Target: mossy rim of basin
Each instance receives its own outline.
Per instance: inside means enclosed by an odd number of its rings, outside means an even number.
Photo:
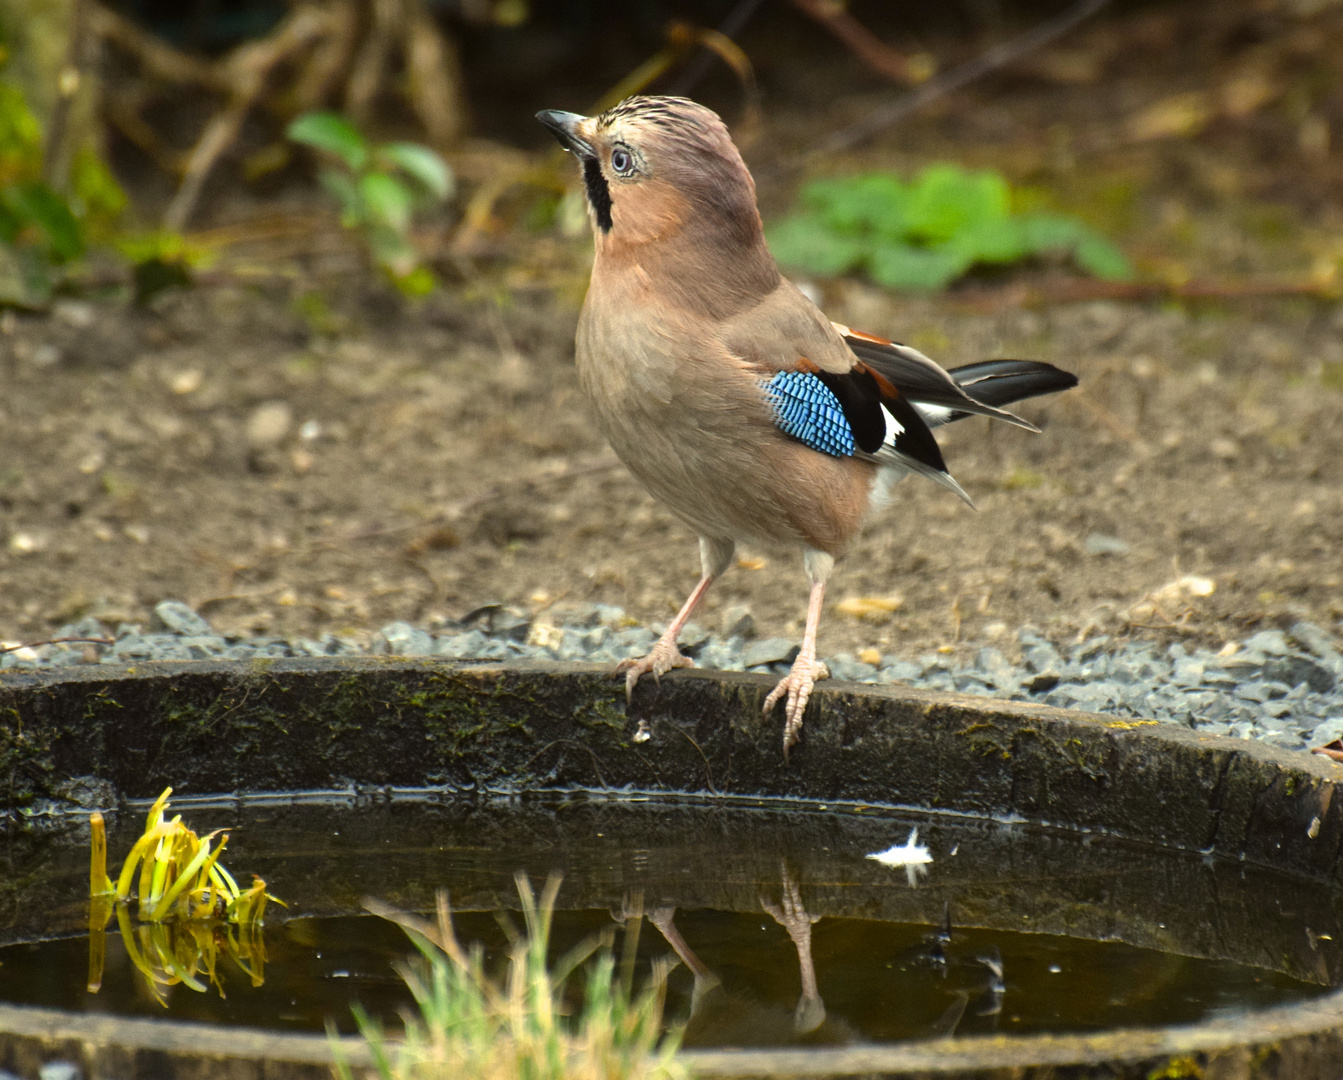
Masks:
[[[170,782],[182,796],[401,788],[468,794],[572,790],[843,803],[1003,818],[1095,832],[1262,866],[1319,889],[1343,885],[1343,801],[1333,798],[1340,767],[1323,759],[1143,721],[1125,721],[1033,705],[891,687],[821,684],[790,762],[780,754],[780,719],[760,714],[770,677],[693,671],[642,684],[627,710],[621,682],[592,665],[482,664],[362,657],[261,662],[148,663],[0,675],[0,807],[20,822],[80,809],[70,798],[72,778],[95,777],[123,799],[150,798]],[[1337,1076],[1343,1069],[1343,992],[1312,1001],[1188,1027],[1075,1036],[978,1037],[898,1046],[808,1050],[698,1051],[686,1057],[701,1076],[1116,1076],[1141,1078]],[[88,1078],[328,1076],[326,1039],[0,1007],[0,1067],[27,1078],[47,1059],[77,1060]]]

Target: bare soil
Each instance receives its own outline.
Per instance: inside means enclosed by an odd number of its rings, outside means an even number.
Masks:
[[[563,299],[518,296],[508,308],[446,296],[399,310],[384,296],[344,299],[339,334],[315,333],[281,292],[221,286],[172,294],[147,313],[116,306],[60,306],[54,316],[21,318],[6,336],[0,423],[0,635],[31,640],[82,614],[143,623],[158,599],[183,598],[227,631],[283,634],[374,630],[393,618],[434,625],[494,599],[535,611],[593,601],[622,605],[637,620],[666,620],[698,573],[694,536],[642,491],[601,443],[577,388],[571,358],[575,308]],[[1203,315],[1102,302],[986,315],[949,311],[947,303],[895,301],[874,289],[841,283],[826,300],[835,318],[906,339],[953,363],[993,355],[1038,356],[1078,372],[1082,389],[1023,408],[1043,435],[967,419],[945,433],[948,463],[979,505],[977,514],[935,486],[907,479],[892,507],[871,522],[833,577],[833,599],[877,598],[866,616],[831,614],[823,629],[826,651],[871,647],[897,655],[1000,639],[1028,622],[1060,640],[1097,632],[1226,639],[1305,616],[1331,628],[1343,613],[1338,545],[1343,531],[1343,391],[1320,383],[1321,357],[1343,360],[1338,311],[1303,309]],[[714,629],[725,605],[749,604],[763,634],[798,635],[806,588],[794,552],[742,550],[738,568],[711,592],[702,622]],[[1093,533],[1123,541],[1127,555],[1088,554]],[[1211,579],[1216,591],[1196,597],[1201,587],[1165,588],[1189,575]]]
[[[567,607],[594,601],[619,605],[641,622],[668,619],[698,573],[694,536],[640,489],[601,442],[575,382],[571,343],[584,277],[585,242],[515,233],[424,302],[402,301],[362,270],[358,254],[332,225],[291,250],[242,245],[197,288],[167,291],[143,309],[122,300],[65,300],[49,313],[0,320],[0,639],[33,641],[83,614],[144,624],[159,599],[185,599],[225,632],[370,635],[393,618],[436,626],[492,600],[559,618]],[[836,320],[913,343],[949,367],[990,356],[1040,357],[1078,373],[1081,389],[1022,408],[1043,435],[967,419],[944,432],[948,464],[979,505],[977,514],[929,483],[907,479],[891,508],[872,520],[834,575],[822,653],[873,647],[887,656],[1010,644],[1025,623],[1062,642],[1101,633],[1216,644],[1306,617],[1338,633],[1343,586],[1343,308],[1324,300],[1220,300],[1194,306],[1101,301],[1023,306],[1012,282],[981,281],[935,300],[893,296],[855,281],[821,283],[826,309]],[[1144,137],[1132,117],[1192,85],[1217,86],[1249,55],[1278,77],[1296,55],[1262,45],[1182,37],[1155,11],[1099,26],[1029,73],[991,81],[838,165],[908,164],[936,155],[998,166],[1015,179],[1048,187],[1118,234],[1146,272],[1256,276],[1305,273],[1339,227],[1340,151],[1294,135],[1297,113],[1262,111],[1166,139]],[[726,606],[748,604],[763,635],[798,636],[807,592],[796,552],[742,550],[738,566],[710,594],[701,623],[715,630]],[[767,210],[784,207],[798,177],[771,165],[890,92],[842,81],[822,113],[797,89],[781,98],[751,152]],[[1047,297],[1059,276],[1046,267],[1022,278]],[[1115,176],[1128,184],[1120,212],[1106,220]],[[1168,5],[1195,24],[1207,5]],[[1121,66],[1106,34],[1129,43]],[[1294,49],[1323,48],[1300,29]]]

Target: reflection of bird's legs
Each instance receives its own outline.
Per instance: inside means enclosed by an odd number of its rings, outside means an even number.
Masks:
[[[795,1011],[795,1028],[799,1034],[806,1034],[818,1028],[826,1019],[826,1009],[819,993],[811,948],[811,925],[821,917],[809,915],[802,902],[798,883],[785,863],[782,874],[782,904],[775,905],[763,896],[759,897],[762,908],[776,920],[788,933],[798,952],[802,993]]]
[[[670,905],[651,909],[645,914],[649,922],[659,930],[678,957],[692,973],[694,980],[691,1008],[692,1016],[697,1014],[703,995],[720,984],[720,980],[707,968],[687,944],[674,923],[675,908]]]

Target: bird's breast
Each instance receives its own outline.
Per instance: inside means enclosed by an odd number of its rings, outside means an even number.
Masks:
[[[589,293],[577,332],[577,372],[601,430],[623,462],[646,488],[699,534],[715,537],[804,544],[831,552],[839,550],[860,526],[875,470],[866,462],[817,453],[778,431],[757,371],[737,358],[694,321],[645,306],[614,302],[597,289]]]

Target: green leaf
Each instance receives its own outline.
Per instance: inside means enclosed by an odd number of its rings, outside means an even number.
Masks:
[[[368,146],[363,136],[353,124],[341,115],[333,112],[309,112],[295,119],[288,127],[286,133],[290,139],[337,156],[353,171],[360,171],[368,161]]]
[[[397,142],[382,146],[377,152],[378,157],[399,168],[439,200],[446,200],[452,195],[455,186],[452,171],[439,154],[427,146],[410,142]]]
[[[906,227],[909,189],[898,177],[887,173],[872,173],[858,176],[814,181],[801,192],[802,200],[815,209],[820,219],[833,229],[856,234],[869,230],[891,236],[902,236]]]
[[[6,188],[2,197],[10,209],[20,220],[37,226],[46,237],[53,259],[59,262],[69,261],[82,253],[84,246],[82,231],[79,223],[65,201],[42,181],[33,181]]]
[[[890,288],[914,290],[936,290],[944,287],[967,270],[972,263],[962,253],[948,248],[932,249],[894,242],[878,245],[871,253],[869,263],[871,277],[878,283]]]
[[[1014,262],[1032,253],[1023,224],[1020,220],[1006,217],[985,219],[969,222],[948,241],[945,247],[962,255],[971,264],[981,262],[1002,264]]]
[[[354,180],[346,173],[333,169],[324,169],[318,174],[320,184],[337,199],[342,211],[342,225],[348,228],[357,228],[365,221],[365,203]]]
[[[426,296],[436,288],[438,283],[433,273],[426,267],[421,265],[416,267],[408,273],[398,277],[393,277],[393,282],[403,295],[414,298]]]
[[[1023,217],[1021,221],[1026,233],[1029,250],[1034,252],[1070,253],[1077,265],[1086,272],[1106,280],[1130,280],[1133,276],[1133,268],[1122,252],[1109,241],[1089,227],[1076,219],[1051,214],[1037,214]]]
[[[109,222],[119,216],[128,206],[128,196],[104,161],[89,147],[84,147],[75,156],[71,164],[70,183],[74,196],[82,206],[83,214],[90,218]]]
[[[937,164],[926,168],[913,186],[908,207],[907,235],[936,243],[947,240],[971,223],[1006,218],[1010,211],[1010,192],[1004,179],[998,174],[986,171],[968,172],[953,164]]]
[[[369,249],[376,262],[383,267],[396,279],[409,275],[419,263],[418,253],[410,243],[404,234],[384,225],[373,224],[368,227],[365,234]]]
[[[1082,239],[1075,248],[1073,258],[1080,268],[1093,275],[1105,280],[1124,281],[1131,280],[1134,276],[1133,267],[1124,254],[1115,246],[1101,236],[1093,234]]]
[[[29,107],[22,91],[11,83],[0,81],[0,173],[4,173],[3,180],[25,175],[35,176],[41,167],[42,145],[42,134],[40,126]]]
[[[399,233],[405,233],[409,229],[413,207],[413,199],[410,192],[404,184],[392,176],[381,173],[369,173],[358,181],[358,191],[367,210],[368,219],[372,222],[383,224]]]
[[[15,244],[25,223],[14,210],[7,205],[4,199],[0,197],[0,243],[11,245]]]
[[[1072,249],[1091,231],[1076,219],[1050,214],[1031,214],[1020,218],[1029,251],[1033,253],[1062,252]]]
[[[851,270],[861,263],[869,248],[869,243],[861,238],[839,234],[827,226],[821,218],[809,215],[796,215],[777,222],[767,231],[767,241],[777,260],[786,265],[796,267],[821,276],[838,276]]]

